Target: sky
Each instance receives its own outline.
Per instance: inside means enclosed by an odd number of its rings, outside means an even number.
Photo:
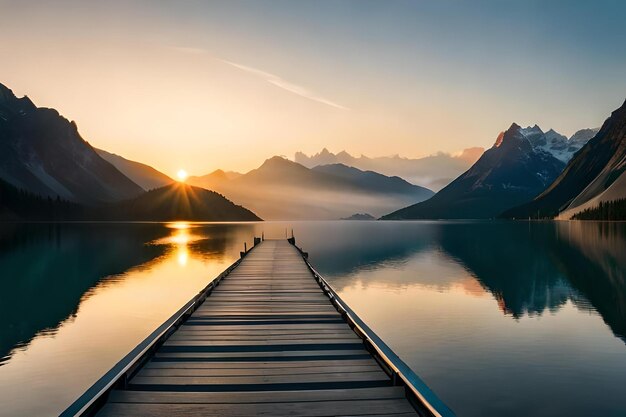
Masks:
[[[355,155],[420,157],[440,151],[454,153],[471,146],[491,147],[498,133],[514,123],[552,128],[569,136],[578,129],[599,126],[626,98],[626,24],[626,1],[514,1],[390,0],[213,1],[201,0],[169,1],[58,1],[0,0],[0,81],[20,96],[27,95],[39,106],[56,108],[63,116],[76,121],[82,136],[94,146],[149,164],[173,177],[180,168],[199,176],[217,168],[240,171],[251,170],[273,155],[293,156],[296,151],[315,153],[326,147],[334,152],[345,150]]]

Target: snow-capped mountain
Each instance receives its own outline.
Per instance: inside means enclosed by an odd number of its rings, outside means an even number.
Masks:
[[[600,202],[606,202],[626,198],[626,178],[624,174],[626,170],[626,101],[619,109],[615,110],[591,140],[577,153],[560,175],[543,193],[533,200],[504,213],[505,217],[526,218],[530,216],[549,217],[558,216],[563,219],[568,219],[582,210],[595,208]],[[582,141],[594,132],[594,128],[589,130],[577,132],[569,141]]]
[[[529,200],[543,191],[561,172],[567,163],[560,158],[565,158],[567,149],[563,150],[559,145],[561,141],[568,143],[567,138],[552,132],[547,136],[538,126],[523,128],[513,122],[510,128],[499,134],[494,145],[484,153],[473,166],[430,199],[405,208],[383,217],[387,219],[478,218],[492,218],[509,208]]]
[[[521,129],[521,133],[526,137],[534,148],[548,153],[565,163],[569,162],[575,153],[590,139],[597,133],[598,129],[584,129],[577,132],[569,139],[565,136],[551,129],[544,133],[537,124],[532,127],[528,127]]]

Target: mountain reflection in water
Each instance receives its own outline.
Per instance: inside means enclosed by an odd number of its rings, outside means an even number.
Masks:
[[[339,287],[348,282],[347,276],[359,276],[363,271],[389,269],[402,270],[412,257],[422,256],[421,269],[425,266],[425,253],[436,253],[463,266],[482,288],[493,295],[502,313],[514,317],[540,315],[547,311],[555,311],[569,300],[579,309],[598,312],[616,335],[626,340],[626,255],[626,223],[578,222],[421,222],[418,227],[402,222],[392,224],[383,234],[379,223],[353,233],[337,234],[328,245],[314,235],[301,240],[321,272],[336,280]],[[454,284],[447,281],[440,264],[436,269],[439,275],[425,274],[410,274],[400,281],[395,273],[376,275],[375,281],[390,286],[402,286],[408,283],[444,287]],[[373,285],[372,281],[364,281],[363,285]]]
[[[0,415],[57,415],[104,372],[239,256],[243,244],[264,233],[266,237],[283,238],[293,229],[298,244],[310,253],[311,261],[349,304],[431,387],[460,417],[545,415],[550,416],[626,416],[626,401],[621,392],[626,383],[626,228],[624,223],[423,221],[417,222],[338,221],[334,222],[273,222],[234,224],[173,223],[169,224],[0,224],[0,316],[0,404]]]

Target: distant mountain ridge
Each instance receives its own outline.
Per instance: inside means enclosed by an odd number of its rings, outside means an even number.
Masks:
[[[10,89],[0,83],[0,178],[17,187],[43,196],[60,197],[67,200],[88,204],[100,204],[134,197],[142,193],[142,189],[108,162],[101,158],[91,146],[80,136],[76,124],[60,116],[56,110],[36,107],[28,97],[17,98]]]
[[[56,110],[36,107],[27,97],[18,98],[4,85],[0,84],[0,221],[27,220],[145,220],[160,221],[183,220],[216,221],[238,221],[261,220],[254,213],[233,203],[217,193],[178,183],[151,167],[102,150],[96,150],[80,136],[76,124],[60,116]]]
[[[142,163],[130,160],[118,155],[99,149],[94,148],[98,155],[110,163],[130,179],[141,187],[146,191],[168,185],[176,181],[150,166]]]
[[[368,213],[356,213],[348,217],[342,218],[341,219],[341,220],[354,221],[367,221],[376,220],[376,218],[375,217]]]
[[[434,195],[434,192],[424,187],[412,184],[405,180],[397,176],[386,176],[373,171],[365,171],[342,164],[332,164],[328,165],[322,165],[314,167],[312,171],[321,172],[345,179],[358,186],[364,190],[386,194],[413,195],[418,199],[424,200]]]
[[[502,216],[517,218],[540,217],[551,217],[558,216],[563,219],[568,219],[580,211],[597,206],[601,202],[606,202],[626,197],[626,177],[624,173],[626,169],[626,101],[622,106],[613,112],[593,138],[578,152],[559,176],[548,188],[533,200],[505,212]]]
[[[570,143],[567,138],[551,130],[545,133],[537,126],[522,128],[514,122],[507,130],[499,134],[493,147],[486,151],[473,166],[430,199],[386,215],[382,219],[435,219],[439,218],[470,219],[494,218],[507,209],[531,199],[540,193],[558,176],[565,166],[563,160],[572,155],[578,150],[583,134],[579,133],[576,143]]]
[[[441,152],[427,157],[411,159],[398,156],[381,157],[371,158],[363,155],[355,157],[344,151],[334,154],[325,148],[315,155],[309,156],[301,152],[296,152],[293,160],[309,168],[321,165],[342,164],[367,171],[372,171],[389,176],[398,176],[414,184],[419,184],[429,189],[439,190],[470,167],[483,153],[484,149],[479,147],[464,149],[461,154],[456,156]]]
[[[216,190],[231,199],[240,202],[266,219],[337,219],[358,212],[372,212],[380,215],[395,207],[401,207],[413,201],[423,200],[433,195],[432,191],[409,183],[400,178],[387,176],[372,172],[365,172],[358,169],[338,164],[310,169],[298,163],[276,156],[267,160],[258,168],[230,179],[219,171],[200,177],[190,177],[187,181],[191,184]]]

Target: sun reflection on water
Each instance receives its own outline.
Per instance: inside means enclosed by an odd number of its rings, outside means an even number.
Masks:
[[[167,225],[168,228],[174,229],[174,233],[167,238],[168,243],[175,245],[176,249],[176,257],[178,264],[182,267],[186,266],[189,258],[189,253],[188,244],[193,241],[204,237],[198,236],[192,236],[189,232],[191,226],[186,222],[175,222]]]
[[[178,248],[177,260],[179,265],[184,267],[187,263],[189,255],[188,250],[185,245],[185,247]]]

